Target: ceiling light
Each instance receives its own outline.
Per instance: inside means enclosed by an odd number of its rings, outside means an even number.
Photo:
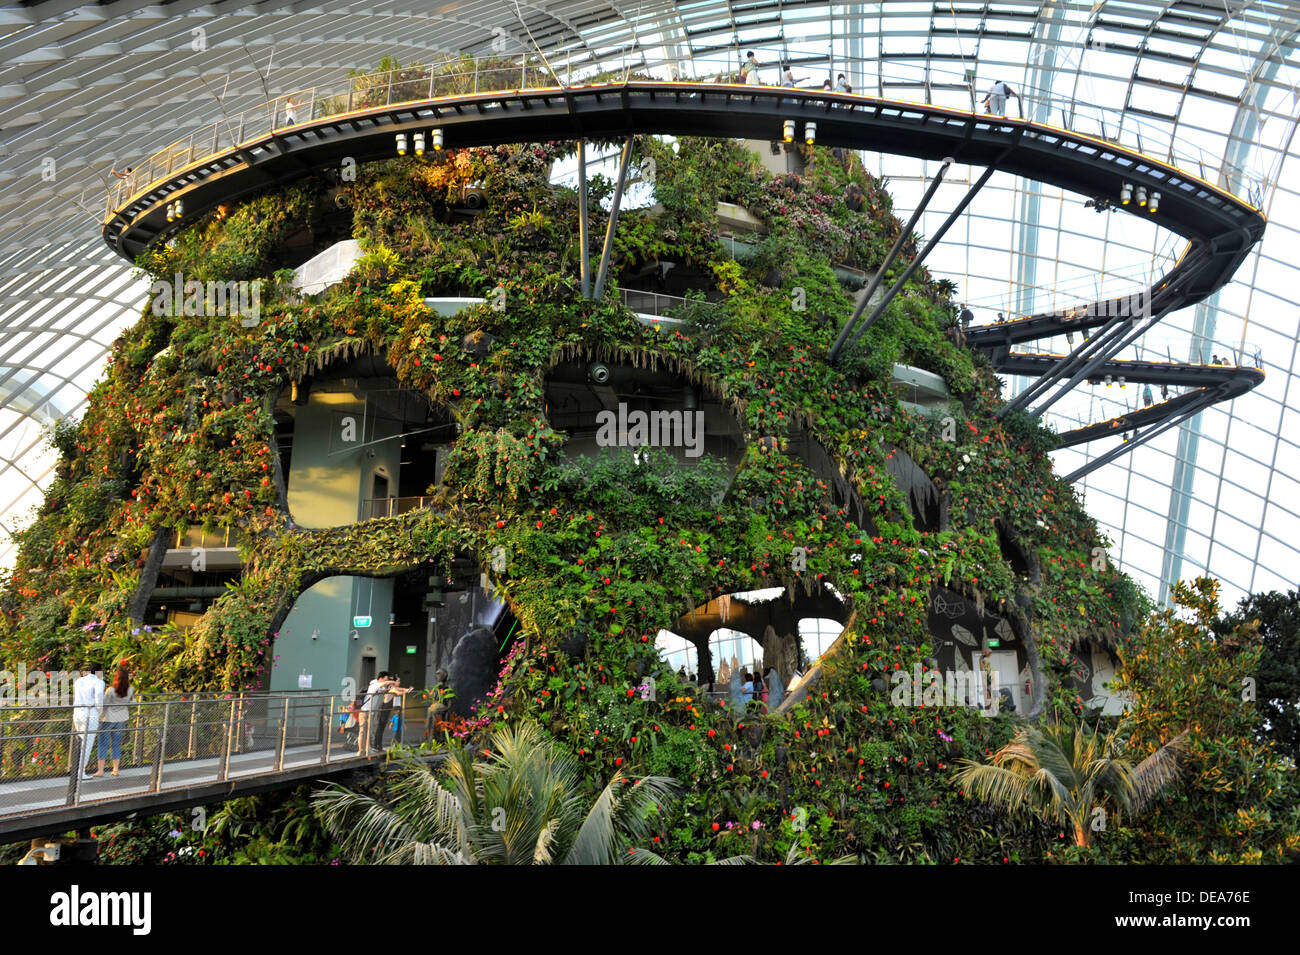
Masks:
[[[396,142],[397,152],[400,157],[406,155],[407,145],[406,135],[404,133],[396,134]]]

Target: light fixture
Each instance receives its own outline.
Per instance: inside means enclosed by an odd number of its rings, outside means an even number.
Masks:
[[[1145,187],[1138,187],[1136,195],[1137,202],[1139,206],[1146,206],[1147,202],[1147,193]]]
[[[432,145],[435,151],[442,151],[444,139],[443,129],[437,128],[432,131],[431,137],[432,141]]]
[[[1104,379],[1104,384],[1109,387],[1113,382],[1113,376],[1108,374]]]
[[[787,143],[793,142],[795,131],[795,122],[792,120],[785,120],[783,124],[783,140]]]
[[[1148,206],[1148,211],[1152,213],[1157,213],[1159,208],[1160,194],[1158,191],[1153,191],[1150,198]]]
[[[404,133],[396,134],[396,142],[397,152],[400,157],[406,155],[407,145],[406,135]]]
[[[813,145],[816,137],[816,123],[810,121],[805,123],[805,130],[804,137],[806,145]]]
[[[1121,204],[1126,205],[1130,203],[1132,196],[1132,185],[1126,182],[1122,184],[1120,192],[1120,198]]]
[[[166,218],[168,222],[174,221],[174,204],[168,204],[166,208]]]
[[[417,157],[423,157],[425,150],[425,137],[423,131],[416,131],[413,136],[413,151]]]
[[[183,214],[183,200],[177,200],[174,205],[174,214],[176,219],[179,220]]]

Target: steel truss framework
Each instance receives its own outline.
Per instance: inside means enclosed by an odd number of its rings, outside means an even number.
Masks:
[[[1292,261],[1300,208],[1292,150],[1300,86],[1296,35],[1300,4],[1273,2],[905,2],[842,5],[784,0],[609,3],[590,0],[467,0],[428,13],[390,2],[172,2],[150,5],[54,1],[0,6],[0,296],[5,333],[0,351],[0,430],[11,435],[41,413],[76,413],[114,333],[132,320],[145,292],[91,240],[110,173],[208,123],[280,93],[334,79],[348,68],[371,68],[384,56],[428,61],[443,51],[535,59],[567,78],[615,68],[663,78],[710,77],[735,70],[750,48],[769,69],[782,59],[813,81],[843,71],[857,91],[970,110],[996,78],[1013,85],[1022,115],[1117,142],[1184,167],[1262,208],[1272,224],[1231,284],[1133,343],[1134,357],[1149,362],[1231,356],[1237,366],[1257,348],[1269,378],[1248,396],[1198,415],[1085,482],[1089,505],[1112,531],[1121,565],[1155,587],[1194,569],[1210,568],[1237,591],[1293,584],[1300,533],[1300,412],[1287,407],[1295,363],[1300,275]],[[934,273],[955,279],[980,316],[1045,314],[1148,282],[1172,264],[1166,234],[1081,210],[1081,198],[998,172],[927,263]],[[1139,410],[1129,394],[1098,386],[1091,398],[1077,390],[1047,414],[1064,431]],[[0,449],[2,471],[44,481],[32,438]],[[903,215],[925,170],[880,160]],[[1107,451],[1096,442],[1086,451],[1058,451],[1064,473]],[[919,225],[925,235],[955,203],[943,192]],[[1074,343],[1048,341],[1038,350],[1068,355]],[[41,334],[67,340],[45,348]],[[970,184],[951,174],[953,190]]]

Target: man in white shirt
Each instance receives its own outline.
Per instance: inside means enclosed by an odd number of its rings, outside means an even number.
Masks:
[[[1007,84],[1000,80],[992,85],[983,102],[989,114],[1006,115],[1006,101],[1008,97],[1019,99],[1018,94]]]
[[[85,764],[94,747],[104,700],[105,685],[103,679],[96,673],[91,673],[90,664],[86,662],[81,669],[81,676],[73,683],[73,699],[72,722],[73,731],[80,740],[79,765],[72,767],[72,771],[82,773],[84,779],[90,777],[85,771]]]
[[[382,671],[367,685],[366,698],[362,706],[362,717],[359,736],[359,751],[361,755],[367,755],[368,751],[381,749],[382,737],[384,728],[385,712],[384,699],[388,687],[392,681],[388,671]]]

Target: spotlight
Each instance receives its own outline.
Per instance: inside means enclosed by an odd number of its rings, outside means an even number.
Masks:
[[[183,200],[177,200],[174,205],[174,210],[175,218],[178,220],[183,216]]]
[[[1145,207],[1147,203],[1147,193],[1145,187],[1138,187],[1136,194],[1137,202],[1139,206]]]
[[[795,122],[792,120],[786,120],[783,124],[783,140],[787,143],[793,142],[795,131]]]
[[[1104,384],[1109,387],[1113,382],[1113,376],[1108,374],[1104,379]]]
[[[813,145],[816,137],[816,122],[805,122],[805,130],[804,137],[806,145]]]
[[[1126,182],[1121,185],[1120,198],[1121,204],[1126,205],[1130,203],[1132,196],[1132,185]]]
[[[1151,194],[1148,206],[1148,211],[1153,214],[1158,212],[1160,200],[1160,193],[1156,191]]]
[[[405,133],[396,134],[396,142],[397,152],[399,156],[405,156],[407,149],[407,141]]]
[[[443,130],[439,128],[433,130],[431,135],[432,141],[432,145],[435,151],[441,151],[443,147],[444,137]]]
[[[425,150],[425,134],[421,131],[413,134],[413,151],[417,157],[423,157]]]
[[[168,204],[166,208],[166,218],[168,222],[173,222],[175,217],[174,212],[174,204]]]

